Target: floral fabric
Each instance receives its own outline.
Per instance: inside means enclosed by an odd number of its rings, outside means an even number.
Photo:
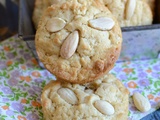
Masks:
[[[56,78],[46,70],[40,68],[35,58],[32,53],[26,45],[26,43],[16,37],[12,37],[0,43],[0,120],[42,120],[43,118],[41,103],[40,98],[43,87],[51,80]],[[132,101],[132,99],[130,96],[129,113],[129,120],[138,120],[150,113],[154,111],[158,108],[158,104],[160,101],[160,59],[151,59],[153,60],[134,61],[130,62],[126,62],[116,63],[114,69],[110,72],[113,74],[123,82],[125,86],[129,89],[131,96],[134,92],[139,91],[143,95],[149,99],[151,104],[152,108],[149,112],[143,113],[139,112],[135,107]]]

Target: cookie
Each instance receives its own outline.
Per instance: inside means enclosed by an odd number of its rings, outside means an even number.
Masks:
[[[119,23],[121,27],[132,26],[148,25],[152,24],[153,18],[152,12],[150,7],[149,6],[144,0],[115,0],[117,1],[109,0],[103,0],[104,2],[104,3],[113,14],[118,20]]]
[[[127,120],[128,112],[129,97],[129,93],[127,89],[124,86],[116,77],[111,74],[106,74],[104,77],[96,81],[82,85],[56,81],[52,81],[48,84],[47,84],[43,90],[42,94],[41,99],[43,114],[45,120]]]
[[[33,13],[32,19],[35,27],[37,29],[39,21],[42,15],[46,8],[53,4],[63,4],[63,3],[67,1],[65,0],[35,0],[35,3]]]
[[[36,50],[40,60],[49,71],[57,77],[67,82],[76,83],[84,83],[92,81],[97,79],[107,73],[113,68],[114,64],[118,58],[121,50],[121,46],[122,40],[121,30],[116,20],[107,8],[96,0],[88,0],[84,1],[74,0],[71,2],[67,2],[62,5],[53,5],[46,10],[41,20],[38,28],[36,34],[35,44],[36,46]]]
[[[155,4],[155,0],[144,0],[147,2],[151,9],[153,14],[154,14]]]
[[[36,29],[37,29],[40,18],[44,10],[44,8],[45,4],[43,7],[43,1],[45,0],[35,0],[34,8],[33,11],[32,20]]]

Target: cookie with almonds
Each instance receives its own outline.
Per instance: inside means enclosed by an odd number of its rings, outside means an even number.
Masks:
[[[67,1],[71,1],[69,0],[35,0],[33,12],[32,18],[35,28],[37,29],[39,21],[42,15],[45,10],[46,8],[47,10],[47,7],[51,6],[53,4],[62,4]]]
[[[102,0],[106,6],[112,13],[117,19],[121,27],[131,26],[148,25],[152,24],[153,19],[153,15],[150,7],[146,2],[146,0]]]
[[[118,58],[121,50],[122,37],[120,28],[117,21],[107,8],[98,0],[73,0],[62,4],[55,4],[48,8],[44,13],[37,29],[35,42],[36,44],[36,50],[39,58],[46,68],[57,77],[67,82],[76,83],[84,83],[93,81],[107,73],[113,68],[114,64]]]
[[[81,85],[77,84],[73,84],[64,82],[56,81],[52,81],[46,85],[42,93],[41,99],[44,118],[46,120],[127,120],[128,115],[129,93],[128,91],[120,81],[114,76],[110,74],[106,74],[104,77],[93,82]]]

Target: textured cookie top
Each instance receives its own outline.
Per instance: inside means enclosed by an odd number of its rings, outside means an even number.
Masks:
[[[152,24],[153,18],[152,12],[151,9],[147,3],[143,0],[103,0],[104,2],[104,3],[117,19],[121,27],[130,26],[149,25]]]
[[[35,0],[34,8],[33,13],[32,19],[34,23],[36,29],[38,26],[38,24],[41,17],[46,8],[53,4],[62,4],[67,1],[71,1],[69,0]]]
[[[96,81],[84,85],[65,83],[64,82],[52,81],[44,88],[41,98],[42,106],[44,117],[47,120],[100,120],[127,120],[128,112],[129,97],[129,93],[128,91],[119,80],[112,75],[111,74],[107,74],[102,78]]]
[[[36,42],[36,48],[39,58],[43,63],[46,68],[57,77],[66,81],[74,83],[83,83],[92,81],[103,75],[104,73],[109,71],[114,65],[120,53],[122,40],[121,31],[117,21],[116,21],[112,15],[106,7],[95,0],[82,1],[78,0],[73,0],[73,1],[65,3],[61,5],[53,5],[46,10],[40,22],[36,35],[35,44]]]

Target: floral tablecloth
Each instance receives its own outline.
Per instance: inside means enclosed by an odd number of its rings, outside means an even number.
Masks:
[[[0,43],[0,120],[42,120],[43,116],[41,106],[40,95],[43,87],[51,80],[56,78],[46,70],[40,68],[38,64],[31,51],[27,47],[26,43],[16,37],[12,37]],[[118,77],[117,78],[121,79],[124,84],[129,90],[131,96],[137,90],[150,100],[152,108],[149,112],[143,113],[139,112],[135,107],[130,96],[129,115],[129,120],[138,120],[157,109],[160,102],[160,59],[158,58],[156,59],[137,61],[116,63],[114,69],[110,72],[113,74]]]

